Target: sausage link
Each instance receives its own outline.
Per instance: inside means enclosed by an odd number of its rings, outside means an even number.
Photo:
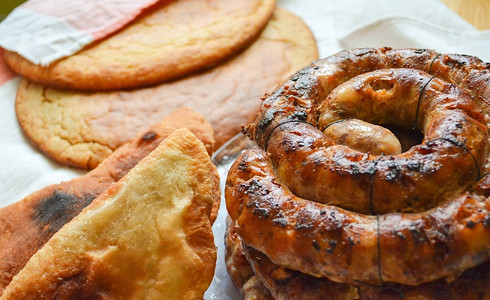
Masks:
[[[473,57],[450,55],[441,55],[431,50],[395,50],[384,48],[348,50],[316,62],[293,75],[285,84],[265,100],[255,122],[244,129],[261,147],[269,151],[278,176],[296,195],[319,202],[335,204],[344,208],[364,213],[377,214],[393,211],[410,212],[422,211],[446,201],[446,193],[460,193],[467,188],[480,176],[487,157],[488,134],[485,122],[490,82],[488,65]],[[372,122],[409,128],[416,127],[425,134],[423,143],[402,154],[394,156],[377,156],[338,146],[329,138],[324,137],[315,127],[322,129],[333,122],[345,118],[358,118]],[[451,78],[453,85],[420,71],[403,69],[379,70],[393,67],[423,70],[444,78]],[[479,88],[469,91],[470,86]]]
[[[292,75],[288,81],[265,99],[254,123],[245,128],[245,132],[263,148],[270,131],[277,125],[287,120],[305,120],[311,123],[315,123],[315,117],[311,110],[317,102],[327,97],[334,88],[355,76],[380,69],[395,68],[409,68],[423,71],[449,82],[469,91],[474,98],[480,103],[490,105],[490,65],[472,56],[452,54],[440,54],[433,50],[421,49],[393,49],[386,47],[377,49],[367,48],[345,50],[315,62]]]
[[[326,278],[317,278],[276,265],[265,255],[250,247],[240,248],[247,257],[261,281],[268,286],[275,299],[324,299],[347,300],[353,299],[370,300],[392,300],[401,299],[435,300],[458,299],[487,299],[490,295],[488,287],[490,283],[490,260],[484,263],[466,271],[451,282],[441,279],[416,286],[409,286],[397,284],[386,284],[381,287],[363,284],[357,286],[351,286],[330,281]]]
[[[367,286],[365,285],[359,288],[360,300],[441,300],[454,299],[490,299],[490,290],[488,287],[490,283],[490,261],[489,261],[478,266],[466,271],[453,281],[449,282],[443,279],[413,287],[414,286],[405,286],[392,284],[381,287]]]
[[[396,136],[389,130],[383,127],[368,123],[358,119],[346,119],[331,123],[322,131],[324,135],[332,139],[335,144],[345,145],[354,150],[370,153],[374,155],[396,155],[402,153],[402,147],[400,142]]]
[[[239,247],[239,251],[246,255],[257,275],[253,276],[260,278],[260,282],[268,286],[275,299],[328,299],[345,300],[349,299],[374,300],[416,299],[423,300],[470,299],[487,299],[490,295],[488,287],[490,283],[490,260],[484,263],[466,271],[455,279],[449,282],[443,279],[415,286],[409,286],[397,284],[386,284],[381,287],[361,284],[356,287],[333,282],[325,278],[317,278],[276,265],[264,254],[248,246]],[[241,239],[236,236],[235,243],[242,245]]]
[[[237,234],[236,228],[228,217],[226,221],[225,242],[225,262],[227,271],[233,283],[240,291],[244,300],[250,299],[251,300],[270,300],[274,299],[271,295],[269,291],[254,272],[246,257],[243,249],[241,240]]]
[[[327,277],[333,281],[354,284],[364,283],[375,285],[391,282],[409,285],[417,285],[444,277],[454,276],[487,260],[490,256],[490,176],[485,176],[469,191],[454,196],[446,203],[436,208],[416,214],[392,213],[379,216],[370,216],[348,211],[338,207],[314,202],[295,196],[275,176],[270,158],[265,151],[255,148],[245,152],[235,162],[229,171],[225,191],[227,208],[231,218],[238,225],[238,234],[247,245],[264,253],[275,263],[317,277]]]

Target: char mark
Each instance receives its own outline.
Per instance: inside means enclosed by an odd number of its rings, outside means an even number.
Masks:
[[[61,191],[54,191],[51,196],[42,200],[34,209],[32,218],[37,226],[44,232],[51,234],[55,233],[64,225],[73,219],[77,215],[79,214],[82,209],[92,202],[92,201],[96,196],[91,194],[79,196]]]

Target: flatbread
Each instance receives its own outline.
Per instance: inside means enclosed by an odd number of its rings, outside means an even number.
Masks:
[[[60,228],[71,220],[96,197],[106,190],[110,184],[122,178],[133,167],[153,150],[171,133],[180,128],[190,129],[204,144],[210,156],[212,154],[214,141],[212,128],[201,115],[187,108],[181,108],[166,116],[161,122],[152,126],[118,149],[108,157],[96,168],[82,176],[65,182],[48,186],[32,194],[17,202],[0,209],[0,295],[13,278],[26,264],[30,257],[44,245]],[[220,190],[216,189],[215,204],[209,218],[213,223],[216,218],[220,201]],[[218,174],[214,174],[214,178],[218,187],[219,178]]]
[[[106,156],[138,132],[161,119],[171,111],[182,106],[187,106],[202,114],[211,124],[215,130],[216,148],[241,131],[241,126],[249,123],[260,107],[261,99],[265,93],[273,91],[277,85],[286,79],[294,72],[318,58],[318,53],[314,37],[302,20],[286,10],[278,8],[260,38],[245,51],[227,62],[205,72],[170,83],[165,83],[154,87],[128,91],[89,93],[72,92],[54,89],[25,80],[20,84],[16,100],[16,112],[21,127],[28,138],[43,152],[60,163],[79,168],[93,168]]]
[[[172,1],[166,0],[161,3],[120,31],[106,39],[89,46],[74,55],[59,60],[46,67],[33,64],[19,55],[10,51],[5,52],[5,60],[14,71],[33,81],[56,87],[83,90],[104,90],[143,87],[179,77],[212,66],[238,52],[251,43],[262,30],[271,16],[275,5],[275,0],[210,0],[206,1],[196,0],[186,0]]]
[[[113,184],[70,222],[60,229],[29,261],[6,288],[0,299],[177,299],[201,299],[213,278],[216,261],[216,248],[209,218],[213,206],[215,186],[213,175],[216,169],[201,142],[188,129],[179,129],[166,138],[159,146],[128,173],[123,179]]]

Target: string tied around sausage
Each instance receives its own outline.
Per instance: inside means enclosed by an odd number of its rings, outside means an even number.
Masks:
[[[347,50],[313,63],[297,73],[265,99],[255,121],[245,131],[260,146],[242,154],[230,170],[225,191],[228,210],[240,236],[245,244],[267,255],[273,263],[316,277],[323,277],[339,282],[356,285],[362,283],[374,285],[395,284],[415,286],[442,278],[455,276],[490,259],[489,183],[488,178],[488,123],[484,116],[488,113],[488,89],[490,78],[487,64],[469,56],[445,55],[429,50],[379,48]],[[350,135],[362,136],[354,130],[332,137],[332,129],[349,126],[369,127],[366,132],[382,132],[376,126],[419,130],[424,136],[423,141],[405,151],[395,154],[375,153],[356,149],[357,145],[342,142]]]

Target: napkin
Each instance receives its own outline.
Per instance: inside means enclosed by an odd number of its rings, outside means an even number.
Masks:
[[[0,25],[0,47],[18,53],[35,64],[46,65],[60,58],[73,54],[85,46],[118,30],[138,16],[145,9],[159,1],[157,0],[106,0],[102,1],[96,0],[73,1],[59,0],[29,0],[14,10]]]
[[[490,61],[490,35],[490,31],[479,31],[458,16],[437,0],[385,0],[379,1],[343,0],[320,1],[316,0],[277,0],[277,4],[297,14],[308,24],[317,40],[321,58],[347,48],[392,46],[400,47],[430,48],[443,53],[462,53],[475,55],[486,61]],[[2,167],[0,173],[0,207],[20,200],[27,195],[47,185],[80,176],[83,172],[61,166],[51,161],[30,145],[28,140],[23,136],[15,118],[15,94],[20,79],[11,75],[0,88],[0,163]],[[213,228],[218,249],[218,259],[215,278],[204,299],[242,299],[230,281],[224,265],[224,232],[226,209],[223,201],[216,223]],[[226,166],[221,169],[222,180],[225,180]]]

